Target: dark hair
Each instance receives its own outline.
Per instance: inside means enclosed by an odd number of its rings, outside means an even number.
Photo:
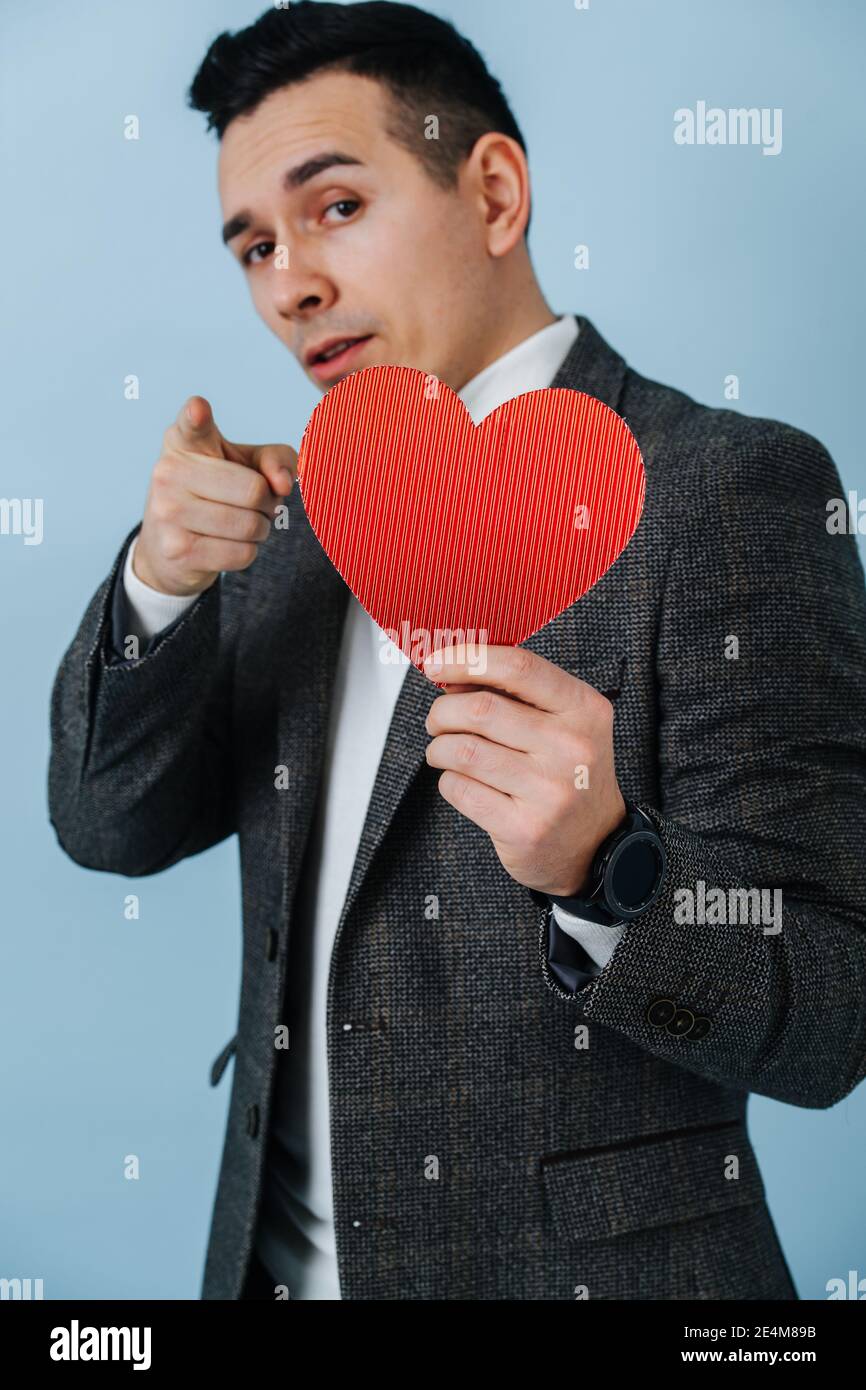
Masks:
[[[326,69],[350,72],[380,81],[390,95],[389,136],[418,157],[431,178],[443,188],[454,188],[460,167],[481,135],[496,130],[513,138],[526,153],[526,144],[500,86],[473,45],[449,23],[414,6],[377,0],[353,4],[323,3],[301,0],[284,9],[271,7],[250,26],[233,34],[224,31],[211,45],[191,85],[188,96],[190,107],[208,114],[207,130],[215,129],[220,139],[234,117],[252,112],[269,93]],[[438,139],[425,139],[424,118],[435,113],[439,121]]]

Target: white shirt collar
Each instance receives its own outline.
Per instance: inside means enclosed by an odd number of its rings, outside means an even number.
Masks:
[[[549,387],[557,372],[578,335],[578,325],[574,316],[569,313],[529,337],[492,363],[468,382],[458,394],[476,424],[509,399],[528,392]]]

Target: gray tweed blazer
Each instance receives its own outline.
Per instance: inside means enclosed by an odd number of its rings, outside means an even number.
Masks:
[[[831,1107],[866,1075],[866,919],[862,884],[866,820],[866,602],[854,538],[827,533],[825,504],[843,493],[834,463],[816,439],[784,424],[703,406],[630,370],[587,319],[553,384],[592,393],[626,418],[643,452],[648,483],[645,511],[631,545],[591,592],[523,645],[592,684],[615,702],[615,757],[620,785],[653,819],[667,849],[668,873],[660,900],[628,929],[603,973],[570,991],[551,970],[549,932],[539,898],[507,877],[487,837],[438,795],[438,771],[425,764],[425,714],[438,691],[410,667],[397,703],[368,810],[334,947],[327,1013],[335,1218],[341,1285],[345,1299],[796,1299],[745,1123],[750,1091],[803,1107]],[[230,1110],[204,1274],[204,1299],[239,1299],[245,1287],[259,1209],[294,904],[317,790],[347,589],[313,536],[294,488],[288,529],[274,532],[249,571],[225,575],[135,661],[120,660],[110,645],[111,602],[131,531],[63,657],[52,692],[48,809],[60,845],[79,865],[132,877],[157,873],[235,834],[239,837],[244,939],[237,1033],[213,1066],[214,1085],[234,1054]],[[780,931],[750,921],[683,925],[677,893],[712,888],[782,890]],[[276,765],[290,769],[289,789],[275,789]],[[427,894],[439,896],[439,920],[426,917]]]

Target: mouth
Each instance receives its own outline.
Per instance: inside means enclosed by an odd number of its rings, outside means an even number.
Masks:
[[[308,369],[318,380],[327,381],[339,375],[351,364],[374,335],[370,334],[362,337],[333,338],[313,349],[306,355],[305,362]]]

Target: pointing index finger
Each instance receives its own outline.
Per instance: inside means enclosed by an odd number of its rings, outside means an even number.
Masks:
[[[192,396],[185,403],[179,412],[175,422],[175,427],[180,437],[182,447],[197,452],[220,458],[224,457],[223,442],[222,437],[216,425],[209,402],[201,396]]]

